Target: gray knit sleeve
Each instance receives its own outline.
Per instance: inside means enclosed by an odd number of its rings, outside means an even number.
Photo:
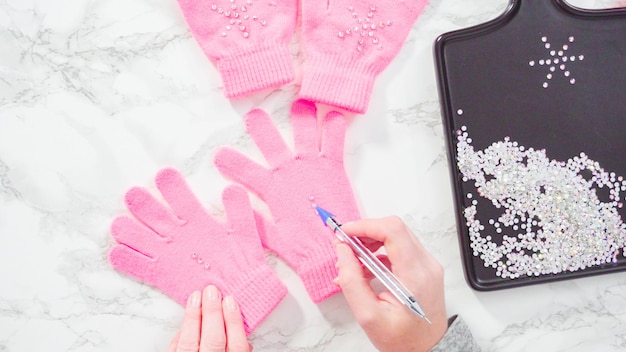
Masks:
[[[449,326],[447,331],[440,341],[431,350],[431,352],[480,352],[481,350],[474,339],[469,328],[462,319],[462,318],[455,315],[448,320],[448,324]]]

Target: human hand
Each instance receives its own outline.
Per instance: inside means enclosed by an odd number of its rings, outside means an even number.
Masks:
[[[388,291],[384,291],[377,295],[369,284],[372,277],[369,272],[364,272],[363,267],[349,246],[341,242],[336,245],[339,273],[336,283],[342,288],[344,295],[356,319],[377,349],[381,351],[426,351],[435,346],[447,330],[447,318],[444,299],[443,268],[426,250],[402,220],[396,217],[390,217],[379,219],[368,219],[345,223],[341,227],[347,234],[360,238],[373,252],[381,246],[385,247],[388,256],[382,260],[389,264],[391,270],[414,295],[433,325],[411,312]]]
[[[242,315],[236,302],[232,296],[226,296],[222,301],[222,296],[216,286],[210,285],[202,291],[194,291],[189,297],[187,301],[184,318],[182,326],[169,345],[168,352],[251,352],[253,347],[247,342]]]

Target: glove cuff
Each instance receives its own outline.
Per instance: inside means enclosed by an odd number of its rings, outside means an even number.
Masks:
[[[269,266],[265,265],[264,267],[258,268],[251,274],[250,280],[240,283],[234,292],[232,292],[242,313],[246,334],[248,335],[257,328],[260,323],[272,312],[287,294],[287,288],[280,280],[273,270]]]
[[[299,263],[297,270],[296,270],[313,302],[318,303],[335,294],[341,291],[340,287],[334,283],[334,279],[338,276],[338,271],[336,267],[337,257],[331,245],[323,247],[324,251],[317,251],[303,261]]]
[[[330,105],[361,114],[366,112],[376,76],[379,71],[376,66],[355,59],[350,55],[317,55],[310,57],[305,67],[300,94],[300,98]]]
[[[290,82],[294,79],[295,75],[290,52],[287,45],[275,43],[277,44],[258,46],[218,59],[216,64],[217,68],[221,75],[225,88],[224,93],[227,98],[233,98],[242,96],[257,91],[268,88],[276,87]]]

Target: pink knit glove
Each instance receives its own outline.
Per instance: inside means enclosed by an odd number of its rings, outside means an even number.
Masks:
[[[269,165],[269,170],[230,149],[222,149],[216,154],[215,164],[223,174],[246,186],[266,203],[273,219],[267,221],[257,215],[259,234],[264,245],[284,259],[297,272],[314,302],[319,302],[341,290],[332,281],[337,275],[333,235],[325,226],[311,205],[315,203],[336,214],[338,220],[345,221],[359,219],[359,214],[350,185],[343,166],[343,146],[345,130],[344,116],[336,112],[329,113],[323,121],[321,147],[318,142],[316,109],[313,103],[301,100],[294,103],[290,111],[295,143],[295,154],[289,150],[268,115],[261,110],[252,110],[245,118],[247,130],[263,154]]]
[[[309,1],[304,0],[302,5],[303,9],[303,41],[307,58],[300,95],[301,98],[331,105],[359,113],[364,113],[367,109],[375,78],[391,61],[399,51],[416,19],[429,0],[400,0],[380,1],[372,0],[368,2],[349,0]]]
[[[216,66],[222,77],[224,85],[224,93],[227,98],[239,97],[256,91],[282,85],[294,80],[294,71],[288,45],[296,26],[298,0],[178,0],[179,4],[195,38],[205,53]]]
[[[244,320],[246,332],[250,333],[272,312],[286,294],[287,290],[270,267],[266,264],[262,245],[257,233],[255,219],[247,194],[243,189],[232,186],[223,191],[223,201],[228,219],[226,224],[219,223],[207,214],[179,173],[172,169],[164,169],[156,176],[156,184],[169,207],[162,204],[142,188],[133,188],[125,195],[126,205],[136,219],[126,216],[117,217],[112,223],[111,232],[117,242],[110,251],[109,259],[115,269],[135,277],[159,289],[183,305],[190,294],[195,290],[201,290],[208,284],[215,284],[223,294],[234,296],[240,307]]]

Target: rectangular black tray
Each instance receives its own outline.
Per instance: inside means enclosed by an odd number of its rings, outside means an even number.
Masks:
[[[466,277],[470,285],[476,290],[492,290],[626,270],[624,251],[626,242],[626,146],[626,9],[584,10],[572,7],[562,0],[511,0],[504,14],[488,23],[441,35],[434,44],[443,119],[455,199],[458,230]]]

